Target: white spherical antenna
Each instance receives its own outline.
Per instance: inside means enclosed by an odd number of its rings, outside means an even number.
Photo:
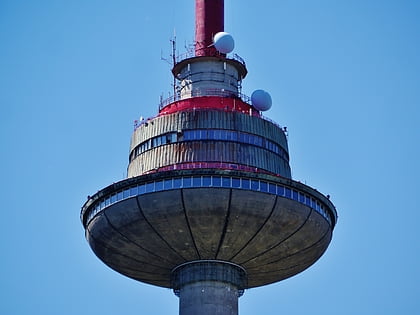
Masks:
[[[228,33],[224,32],[218,32],[214,37],[213,41],[214,43],[215,48],[221,53],[226,54],[232,52],[234,48],[234,40],[232,36]]]
[[[256,90],[252,93],[251,98],[252,104],[257,110],[262,111],[266,111],[270,109],[272,105],[272,101],[271,97],[269,93],[263,90]]]

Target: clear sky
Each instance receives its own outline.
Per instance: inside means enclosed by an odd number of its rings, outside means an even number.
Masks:
[[[289,145],[293,178],[331,195],[340,217],[330,246],[322,258],[305,272],[277,284],[249,290],[239,300],[240,314],[335,314],[414,314],[419,312],[420,255],[419,226],[420,219],[419,168],[420,154],[420,0],[281,0],[253,1],[225,0],[225,30],[234,35],[237,53],[246,61],[249,73],[243,84],[243,93],[250,95],[257,87],[270,91],[274,106],[266,115],[289,129]],[[179,54],[192,42],[194,34],[194,1],[81,0],[61,1],[0,0],[0,133],[1,155],[0,314],[102,314],[178,314],[178,298],[169,290],[146,285],[124,277],[105,266],[93,253],[86,242],[79,215],[86,196],[124,177],[128,160],[128,147],[134,119],[156,115],[160,95],[166,97],[171,90],[170,65],[160,58],[170,56],[169,40],[176,29]]]

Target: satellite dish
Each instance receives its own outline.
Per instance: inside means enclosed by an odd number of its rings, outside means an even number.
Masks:
[[[252,104],[257,110],[262,111],[266,111],[270,109],[272,105],[272,101],[271,97],[269,93],[263,90],[256,90],[252,93],[251,98]]]
[[[226,54],[232,52],[234,48],[234,40],[232,36],[228,33],[224,32],[218,32],[214,37],[213,41],[214,43],[215,48],[221,53]]]

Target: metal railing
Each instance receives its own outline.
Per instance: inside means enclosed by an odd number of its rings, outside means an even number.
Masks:
[[[244,102],[251,106],[251,98],[245,94],[232,92],[233,91],[227,91],[223,89],[207,88],[209,89],[195,89],[186,95],[174,94],[165,99],[161,100],[159,106],[159,110],[161,110],[168,105],[177,101],[191,98],[195,97],[210,96],[224,97],[229,98],[235,97],[239,98]]]
[[[214,52],[214,53],[209,56],[225,58],[228,60],[232,60],[236,61],[240,63],[246,68],[246,64],[243,58],[238,55],[239,54],[234,53],[226,56],[216,51],[215,53],[214,50],[210,50],[210,52]],[[175,60],[176,64],[186,59],[190,59],[191,58],[196,57],[195,52],[194,50],[190,50],[176,56]]]

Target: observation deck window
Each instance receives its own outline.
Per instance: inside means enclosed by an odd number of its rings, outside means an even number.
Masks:
[[[192,187],[191,179],[193,178],[190,177],[183,177],[182,182],[182,186],[183,188],[187,188]]]
[[[277,185],[277,195],[281,196],[285,196],[285,190],[284,186]]]
[[[201,180],[202,180],[201,176],[197,177],[196,175],[194,178],[193,176],[193,187],[201,187]]]
[[[85,217],[88,222],[98,213],[109,206],[124,199],[132,198],[141,195],[158,191],[185,188],[214,187],[221,187],[231,189],[242,189],[265,192],[280,197],[291,199],[311,208],[326,219],[331,224],[332,218],[328,208],[324,204],[314,197],[312,197],[303,192],[296,189],[292,189],[282,184],[277,184],[264,180],[253,179],[238,177],[205,175],[203,176],[183,176],[172,179],[162,179],[133,186],[116,192],[96,201],[87,212]]]
[[[176,188],[181,188],[182,184],[182,182],[181,178],[175,178],[173,181],[173,187]]]
[[[155,191],[160,191],[164,189],[164,184],[163,180],[159,181],[156,181],[155,184]]]
[[[251,190],[259,191],[259,181],[257,180],[251,180]]]
[[[268,183],[266,182],[262,182],[261,180],[260,185],[260,191],[264,192],[268,192]]]
[[[178,135],[177,132],[172,132],[149,139],[141,143],[136,147],[135,147],[130,155],[130,162],[135,158],[147,150],[171,143],[175,143],[185,141],[208,140],[231,141],[244,143],[260,147],[275,153],[287,162],[289,159],[288,154],[286,150],[276,143],[261,136],[246,133],[241,131],[217,129],[195,129],[193,130],[184,130],[182,135]]]
[[[310,207],[311,207],[311,198],[310,197],[306,195],[305,198],[306,196],[305,204]]]
[[[229,177],[222,177],[222,187],[231,187],[231,178]]]
[[[221,177],[217,176],[214,176],[213,179],[213,186],[217,187],[221,187],[222,185],[221,181]]]
[[[136,186],[132,187],[130,189],[130,196],[136,196],[138,193],[138,187]]]
[[[276,185],[271,183],[268,183],[268,192],[272,194],[276,194],[277,192]]]
[[[164,187],[165,191],[167,189],[172,189],[172,179],[165,179],[164,182]]]
[[[305,195],[303,193],[299,192],[299,202],[304,203],[305,203]]]
[[[240,178],[232,178],[232,186],[233,188],[237,188],[241,187],[241,183]]]
[[[246,179],[242,178],[242,187],[243,189],[247,189],[249,190],[251,186],[250,184],[251,184],[249,179]]]
[[[210,176],[203,176],[202,183],[203,181],[203,186],[209,187],[212,186],[212,177]]]
[[[292,199],[296,201],[299,201],[298,194],[299,193],[295,190],[293,190],[292,193]]]
[[[130,197],[130,189],[125,189],[123,192],[123,197],[124,199]]]
[[[140,194],[144,194],[146,191],[146,185],[144,184],[140,185],[138,187],[138,193]]]

